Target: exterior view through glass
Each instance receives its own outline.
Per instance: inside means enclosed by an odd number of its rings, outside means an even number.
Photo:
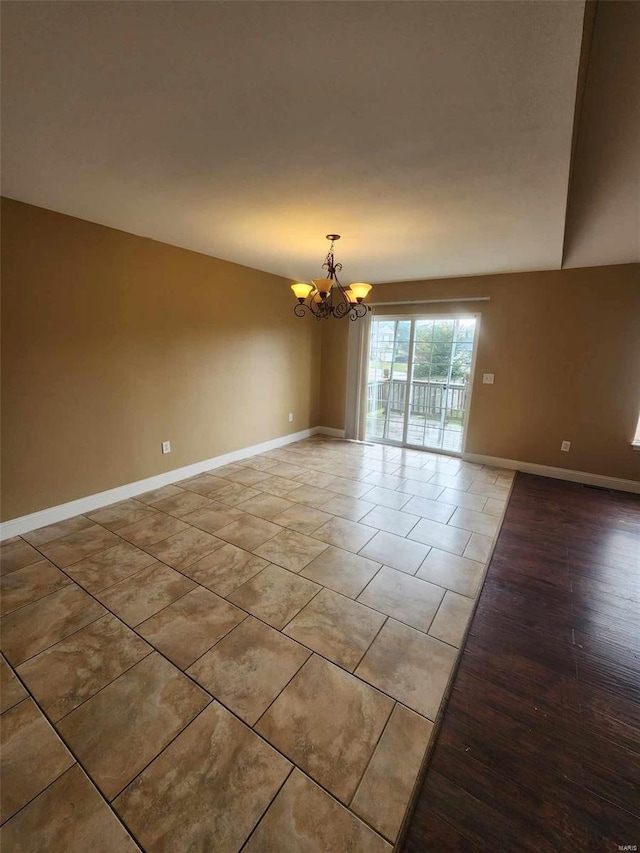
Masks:
[[[476,322],[475,318],[457,318],[435,317],[417,319],[405,318],[372,318],[368,371],[368,385],[366,427],[366,439],[457,452],[462,450],[463,431],[468,404],[471,369]]]

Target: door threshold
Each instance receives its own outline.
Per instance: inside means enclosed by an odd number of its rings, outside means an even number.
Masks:
[[[390,440],[378,439],[366,439],[363,443],[371,445],[380,445],[399,448],[397,449],[407,449],[421,451],[426,453],[449,456],[453,458],[462,458],[464,451],[458,451],[407,444]]]

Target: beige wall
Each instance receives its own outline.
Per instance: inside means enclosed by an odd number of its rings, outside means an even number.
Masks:
[[[333,320],[321,321],[322,333],[322,349],[320,391],[320,421],[323,426],[332,427],[343,429],[345,424],[346,375],[348,340],[348,328],[350,321],[346,318],[339,320]]]
[[[320,368],[320,330],[316,323],[294,318],[288,282],[282,278],[17,202],[2,200],[2,519],[8,519],[316,425]],[[171,440],[172,454],[161,456],[161,441]],[[288,424],[288,412],[294,412],[294,424]]]
[[[372,293],[372,302],[489,296],[489,302],[398,307],[397,311],[444,313],[468,310],[482,315],[466,448],[468,452],[636,480],[640,480],[640,454],[630,447],[640,409],[640,265],[631,265],[377,285]],[[341,429],[344,425],[346,346],[348,324],[324,327],[321,408],[322,424]],[[484,372],[496,373],[494,386],[480,383]],[[573,442],[569,454],[559,451],[563,438]]]
[[[288,282],[278,277],[20,203],[2,199],[2,519],[12,518],[318,424],[343,428],[348,321],[311,322],[294,318]],[[621,266],[379,285],[372,292],[377,301],[489,296],[491,302],[425,306],[422,310],[440,314],[464,309],[482,314],[476,373],[467,442],[469,452],[563,467],[630,479],[640,479],[640,454],[629,447],[640,407],[640,266]],[[495,372],[495,386],[481,385],[482,372]],[[162,457],[159,443],[170,439],[173,453]],[[558,450],[563,438],[573,441],[569,455]]]

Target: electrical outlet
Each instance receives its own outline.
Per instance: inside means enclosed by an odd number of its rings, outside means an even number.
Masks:
[[[293,413],[289,413],[288,415],[288,419],[289,423],[292,423],[294,419]]]
[[[561,451],[567,452],[570,451],[571,443],[571,442],[567,440],[563,440],[561,444]]]
[[[171,446],[170,441],[165,441],[163,442],[162,443],[162,454],[167,454],[171,452]]]
[[[494,384],[494,376],[496,376],[492,373],[486,373],[484,374],[483,375],[483,384]]]

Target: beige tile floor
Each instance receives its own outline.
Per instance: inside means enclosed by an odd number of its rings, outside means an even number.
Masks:
[[[469,618],[514,475],[432,453],[315,437],[2,543],[1,707],[2,753],[2,849],[32,851],[197,851],[385,851],[395,842]]]

